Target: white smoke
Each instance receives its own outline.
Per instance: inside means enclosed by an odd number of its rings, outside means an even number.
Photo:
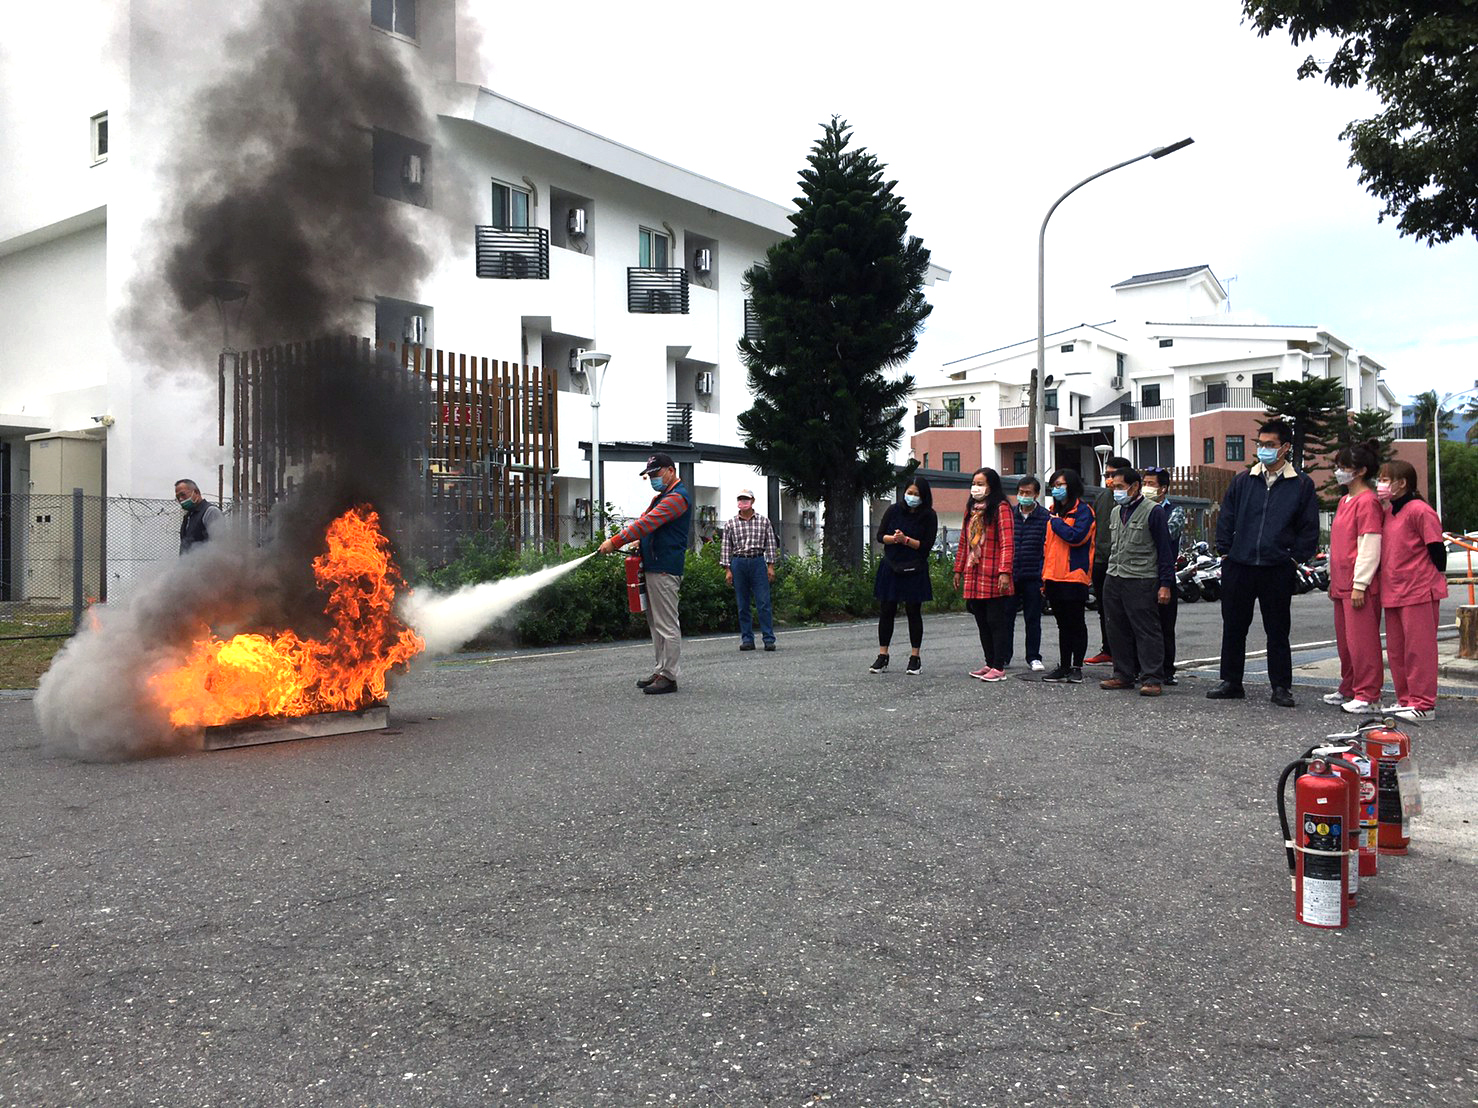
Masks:
[[[400,606],[400,616],[425,639],[427,655],[445,654],[456,649],[476,636],[479,632],[511,615],[515,609],[545,587],[577,568],[595,555],[591,554],[523,576],[467,586],[445,594],[422,587],[402,599]]]

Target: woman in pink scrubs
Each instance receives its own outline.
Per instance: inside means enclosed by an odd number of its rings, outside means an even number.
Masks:
[[[1379,711],[1384,672],[1380,634],[1381,613],[1379,571],[1382,558],[1382,534],[1385,523],[1385,509],[1375,493],[1374,482],[1379,469],[1380,443],[1372,441],[1339,450],[1334,459],[1335,481],[1347,489],[1341,498],[1332,523],[1329,562],[1330,581],[1329,594],[1334,604],[1335,634],[1341,670],[1340,689],[1324,696],[1325,703],[1339,704],[1346,712],[1357,714]]]
[[[1434,717],[1437,686],[1437,631],[1440,600],[1446,597],[1445,554],[1441,525],[1435,511],[1416,492],[1416,472],[1409,462],[1394,459],[1381,467],[1376,485],[1377,496],[1389,502],[1390,512],[1383,531],[1380,570],[1380,601],[1384,608],[1388,658],[1398,703],[1384,712],[1405,720],[1426,720]]]

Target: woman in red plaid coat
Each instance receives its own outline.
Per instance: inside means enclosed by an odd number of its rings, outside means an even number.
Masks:
[[[974,473],[955,556],[954,581],[965,597],[967,609],[975,616],[986,664],[969,675],[987,682],[1005,681],[1004,665],[1010,653],[1013,626],[1011,600],[1013,593],[1014,513],[1004,494],[1000,475],[991,468],[981,468]]]

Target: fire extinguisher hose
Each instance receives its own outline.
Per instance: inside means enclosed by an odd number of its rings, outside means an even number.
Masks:
[[[1297,769],[1308,764],[1309,758],[1305,756],[1296,759],[1288,764],[1281,773],[1277,788],[1277,806],[1290,874],[1294,871],[1296,866],[1295,853],[1287,814],[1285,793],[1288,780]]]

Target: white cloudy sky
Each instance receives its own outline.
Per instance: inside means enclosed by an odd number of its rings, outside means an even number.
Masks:
[[[1273,322],[1323,325],[1384,363],[1396,393],[1469,387],[1478,376],[1478,253],[1472,236],[1434,249],[1401,238],[1357,180],[1338,132],[1375,108],[1368,94],[1295,79],[1295,68],[1310,49],[1259,37],[1242,23],[1239,0],[1076,0],[1025,4],[752,2],[721,5],[662,0],[635,7],[577,0],[547,8],[541,25],[506,36],[488,30],[484,50],[497,91],[654,155],[778,202],[797,196],[797,173],[822,121],[837,112],[852,122],[858,140],[885,160],[913,214],[913,227],[954,277],[930,292],[935,307],[911,369],[926,378],[944,362],[1035,334],[1036,234],[1049,203],[1076,181],[1114,162],[1190,135],[1196,144],[1163,160],[1138,163],[1087,186],[1057,210],[1047,232],[1047,327],[1112,318],[1110,284],[1136,273],[1206,263],[1229,285],[1233,310],[1256,312]]]

